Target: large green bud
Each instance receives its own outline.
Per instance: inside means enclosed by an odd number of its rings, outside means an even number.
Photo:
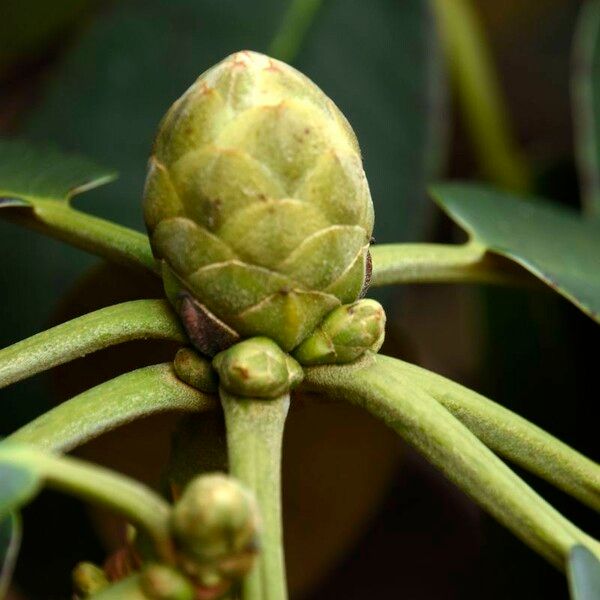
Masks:
[[[368,248],[373,226],[373,207],[356,137],[342,113],[314,83],[290,66],[255,52],[238,52],[205,72],[168,111],[160,126],[150,162],[144,197],[145,217],[155,256],[163,261],[167,293],[181,315],[191,338],[202,351],[213,355],[243,337],[267,336],[289,352],[304,340],[333,308],[358,299],[367,279]],[[201,340],[215,335],[215,330],[222,330],[215,343],[206,345]]]

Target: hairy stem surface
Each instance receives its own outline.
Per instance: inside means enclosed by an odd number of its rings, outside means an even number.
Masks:
[[[221,389],[220,394],[225,417],[230,474],[238,479],[255,493],[262,519],[261,548],[258,564],[243,583],[243,600],[284,600],[287,596],[283,547],[281,504],[281,453],[283,432],[290,401],[289,394],[270,400],[247,399],[231,395]]]
[[[54,488],[104,506],[123,516],[149,534],[154,543],[155,549],[158,557],[168,562],[173,561],[173,550],[169,530],[170,506],[159,496],[144,485],[107,469],[69,457],[59,457],[38,450],[31,446],[18,444],[4,443],[0,447],[0,460],[30,469],[44,479],[47,485]]]
[[[137,339],[161,339],[185,342],[186,338],[177,319],[167,302],[162,300],[137,300],[123,303],[95,311],[54,327],[0,350],[0,388],[48,369],[110,346]]]
[[[456,383],[417,366],[393,358],[379,356],[379,363],[404,374],[444,406],[492,450],[549,482],[600,512],[600,466],[532,423],[500,405]]]
[[[371,286],[375,287],[393,284],[422,283],[481,283],[515,285],[531,284],[532,280],[523,270],[486,252],[485,248],[475,241],[460,245],[430,244],[390,244],[371,246],[370,250],[373,263]]]
[[[365,408],[381,419],[418,450],[478,503],[528,545],[560,569],[564,569],[570,547],[580,542],[600,556],[600,544],[568,521],[538,495],[515,474],[442,405],[419,387],[385,358],[369,355],[358,363],[341,367],[314,367],[306,370],[305,384],[310,390],[339,395],[343,394],[349,401]]]
[[[170,362],[138,369],[105,382],[82,393],[63,403],[30,422],[9,436],[10,441],[31,443],[49,450],[65,452],[120,426],[142,417],[163,412],[200,412],[216,408],[216,399],[189,386],[177,378]]]
[[[65,242],[78,248],[114,262],[159,273],[158,267],[151,250],[148,238],[145,234],[101,218],[86,213],[73,208],[67,203],[61,201],[47,200],[42,203],[37,203],[35,207],[5,216],[9,220]]]

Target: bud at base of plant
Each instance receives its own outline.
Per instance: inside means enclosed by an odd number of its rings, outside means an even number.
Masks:
[[[179,379],[198,390],[210,394],[218,391],[218,378],[209,361],[189,348],[182,348],[177,351],[173,364],[175,372]]]
[[[79,562],[73,570],[72,575],[73,586],[76,597],[81,598],[86,598],[98,592],[109,585],[108,579],[103,569],[92,563],[88,562]]]
[[[213,361],[213,365],[219,375],[221,387],[229,393],[237,396],[264,399],[278,398],[300,383],[303,377],[303,372],[301,366],[292,357],[287,354],[270,338],[258,337],[246,340],[235,345],[217,355]]]
[[[144,570],[141,575],[140,582],[140,588],[147,597],[152,600],[195,600],[196,596],[194,589],[190,582],[181,574],[172,568],[165,565],[157,564],[150,564]]]
[[[237,481],[220,473],[198,476],[186,487],[181,497],[174,507],[171,523],[173,534],[179,548],[181,568],[205,589],[206,593],[210,590],[220,593],[251,570],[254,564],[258,548],[259,523],[258,510],[253,495]]]
[[[323,364],[341,364],[351,362],[359,358],[368,350],[377,352],[383,343],[384,338],[386,317],[382,306],[376,301],[369,299],[364,299],[351,304],[341,306],[331,312],[313,334],[301,343],[292,354],[300,364],[308,366]]]

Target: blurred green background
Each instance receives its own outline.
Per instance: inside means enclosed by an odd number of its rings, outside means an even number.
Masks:
[[[0,10],[0,135],[42,140],[96,159],[121,173],[117,182],[77,198],[78,207],[141,230],[140,200],[145,168],[156,126],[167,108],[202,71],[236,49],[267,51],[289,7],[289,0],[122,0],[118,2],[83,0],[3,0]],[[286,501],[297,546],[287,552],[294,599],[393,597],[418,598],[566,598],[567,590],[562,577],[487,517],[417,455],[387,437],[365,417],[363,427],[351,411],[322,415],[319,427],[299,410],[290,434],[290,473],[323,461],[334,474],[343,460],[352,463],[318,493],[311,487],[318,476],[292,479]],[[463,239],[426,197],[426,183],[443,177],[478,178],[477,161],[453,97],[429,3],[425,0],[323,0],[292,63],[313,79],[340,107],[357,131],[376,209],[376,242]],[[592,405],[599,393],[592,388],[598,356],[599,328],[564,301],[546,294],[456,286],[411,286],[382,295],[391,319],[385,351],[420,363],[470,386],[516,410],[590,456],[597,456]],[[567,204],[578,205],[569,92],[571,45],[579,3],[573,0],[480,0],[474,4],[484,23],[518,138],[533,163],[538,192]],[[53,241],[0,221],[0,346],[5,346],[63,319],[120,299],[160,295],[160,289],[125,272],[111,280],[98,272],[97,260]],[[17,592],[30,599],[69,598],[69,570],[78,559],[102,560],[109,535],[104,520],[61,496],[46,493],[25,512],[25,541],[16,576]],[[86,366],[78,363],[0,392],[0,433],[5,435],[61,398],[135,366],[162,360],[161,348],[150,354],[137,347],[97,356]],[[152,454],[149,423],[90,448],[87,455],[144,477],[138,462]],[[531,482],[576,522],[593,529],[592,516],[535,480]],[[339,538],[321,561],[315,559],[321,535]],[[355,492],[362,509],[346,513],[339,507],[353,504],[341,490]],[[331,499],[325,510],[311,514],[320,497]],[[123,460],[123,438],[131,444],[129,461]],[[339,528],[325,526],[338,515]]]

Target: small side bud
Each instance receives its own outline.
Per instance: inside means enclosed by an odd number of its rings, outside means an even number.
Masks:
[[[180,348],[177,353],[174,360],[174,368],[177,375],[182,381],[199,390],[208,394],[217,392],[218,388],[218,378],[209,361],[199,355],[190,348]]]
[[[376,352],[380,349],[384,339],[386,317],[382,306],[376,301],[369,299],[364,299],[351,304],[341,306],[331,312],[316,331],[297,347],[293,354],[297,361],[304,365],[333,364],[340,364],[354,361],[368,350]]]
[[[249,339],[239,343],[217,355],[213,361],[213,365],[219,374],[220,384],[226,391],[234,395],[255,398],[276,398],[287,392],[298,384],[302,380],[303,372],[299,364],[287,354],[273,341],[268,338],[258,337]]]
[[[259,522],[257,505],[252,494],[232,478],[217,473],[197,477],[187,486],[173,510],[171,526],[179,551],[182,570],[205,588],[227,589],[231,583],[239,579],[249,572],[254,564],[258,549],[258,538]]]
[[[165,565],[155,564],[151,564],[143,571],[140,581],[140,587],[143,592],[149,599],[156,600],[195,600],[195,592],[193,586],[184,576],[173,569]]]
[[[99,567],[89,562],[79,562],[73,570],[72,577],[74,591],[76,598],[87,598],[95,594],[109,585],[108,579],[104,571]]]

